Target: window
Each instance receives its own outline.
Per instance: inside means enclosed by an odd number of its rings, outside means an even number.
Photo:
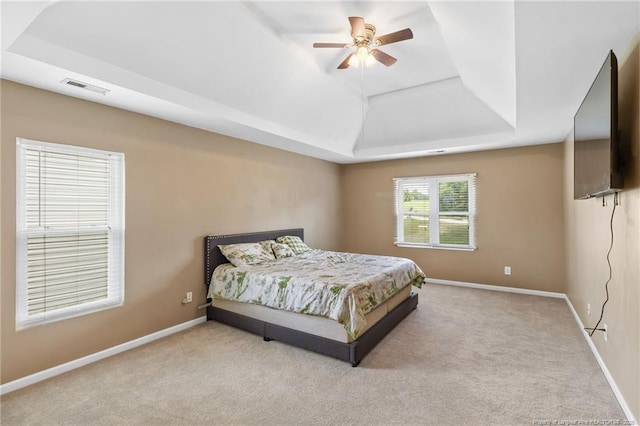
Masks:
[[[394,178],[394,202],[396,221],[396,231],[395,244],[400,246],[464,249],[475,249],[475,174],[399,178]]]
[[[124,154],[28,140],[18,138],[17,143],[17,302],[16,321],[18,329],[54,321],[121,305],[124,300]]]

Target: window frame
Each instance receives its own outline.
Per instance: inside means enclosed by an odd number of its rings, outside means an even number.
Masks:
[[[401,247],[472,251],[477,250],[476,239],[476,181],[477,173],[405,177],[393,178],[394,192],[394,212],[395,228],[394,245]],[[405,212],[403,208],[404,192],[405,186],[423,182],[429,186],[429,210],[426,215],[429,221],[429,243],[404,242],[404,218]],[[469,208],[467,212],[440,212],[439,199],[440,183],[451,182],[464,182],[468,182],[468,204]],[[440,244],[440,217],[448,215],[461,216],[468,216],[468,244]],[[438,226],[430,226],[434,223]]]
[[[24,138],[16,138],[16,329],[18,330],[101,311],[123,305],[125,292],[124,258],[125,248],[125,161],[123,153],[114,152],[83,147],[32,140]],[[105,160],[109,163],[108,184],[108,222],[106,226],[102,225],[54,227],[44,226],[36,228],[28,228],[27,193],[27,150],[86,157],[95,157]],[[29,315],[28,248],[28,237],[36,235],[47,236],[75,234],[79,236],[104,232],[107,237],[107,263],[106,298],[36,313]],[[40,167],[38,177],[45,167]],[[44,194],[40,193],[38,197],[39,201]],[[78,296],[81,290],[75,292]]]

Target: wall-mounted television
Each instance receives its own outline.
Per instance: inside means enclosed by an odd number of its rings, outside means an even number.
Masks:
[[[610,51],[583,101],[574,117],[574,199],[586,199],[614,193],[623,189],[622,175],[619,164],[618,97],[618,70],[617,59],[613,51]]]

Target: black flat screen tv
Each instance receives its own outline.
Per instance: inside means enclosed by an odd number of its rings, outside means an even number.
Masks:
[[[618,73],[617,58],[611,50],[574,117],[574,199],[586,199],[614,193],[622,190],[623,185],[619,162],[618,101]]]

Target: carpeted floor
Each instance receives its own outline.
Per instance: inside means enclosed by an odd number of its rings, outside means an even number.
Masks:
[[[419,306],[354,369],[347,363],[275,342],[265,342],[259,337],[212,321],[144,346],[3,396],[1,416],[2,424],[197,425],[215,424],[322,425],[350,424],[367,425],[415,425],[558,424],[557,420],[624,420],[624,415],[563,300],[430,284],[420,291]]]

